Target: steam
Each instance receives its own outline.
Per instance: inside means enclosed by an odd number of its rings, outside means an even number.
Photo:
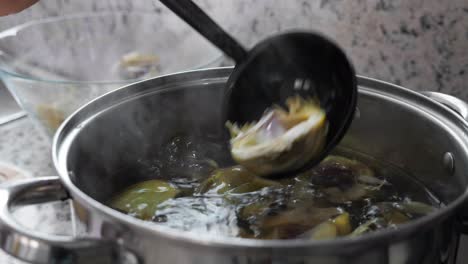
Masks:
[[[224,93],[224,83],[206,84],[206,81],[195,81],[188,83],[165,84],[161,81],[148,81],[107,95],[102,102],[96,102],[95,106],[102,106],[104,101],[110,102],[109,106],[88,124],[82,128],[76,141],[78,152],[71,167],[79,177],[79,186],[98,200],[107,200],[117,192],[133,183],[154,178],[174,181],[177,185],[187,186],[208,176],[210,172],[218,166],[225,166],[231,162],[229,151],[224,136],[226,132],[221,119],[221,106]],[[145,86],[150,87],[142,93],[134,93]]]

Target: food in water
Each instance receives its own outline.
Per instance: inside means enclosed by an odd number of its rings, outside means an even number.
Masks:
[[[427,190],[408,175],[395,167],[368,158],[346,154],[328,156],[317,166],[301,174],[275,180],[263,178],[240,165],[215,169],[210,165],[206,176],[195,175],[191,181],[185,176],[181,182],[175,175],[165,179],[151,180],[136,184],[126,189],[111,200],[108,204],[117,210],[141,219],[154,222],[155,224],[205,235],[236,237],[255,239],[305,239],[319,240],[358,236],[388,228],[396,228],[400,225],[417,218],[427,215],[441,206]]]
[[[59,127],[64,120],[65,116],[61,111],[57,109],[52,106],[42,104],[37,106],[37,114],[39,119],[46,125],[47,129],[53,132],[54,131]]]
[[[266,187],[277,186],[281,186],[280,183],[274,181],[261,178],[255,175],[241,166],[232,167],[221,169],[216,170],[209,178],[202,183],[197,190],[198,193],[204,193],[210,191],[214,192],[218,194],[231,193],[243,193],[256,191]]]
[[[317,100],[311,99],[305,99],[297,95],[287,99],[286,103],[288,111],[278,106],[266,111],[259,121],[241,126],[228,122],[227,126],[231,134],[231,154],[234,160],[239,164],[258,175],[265,175],[279,173],[300,168],[320,153],[324,146],[328,128],[328,124],[325,111],[321,109]]]
[[[149,220],[154,216],[154,212],[156,212],[159,204],[169,199],[174,198],[178,195],[179,191],[175,186],[166,182],[158,180],[150,180],[135,184],[127,189],[122,193],[116,196],[111,202],[111,203],[114,208],[141,219],[145,220]]]
[[[122,79],[131,79],[144,78],[154,76],[161,71],[160,67],[160,61],[159,57],[150,53],[143,53],[135,51],[127,54],[123,55],[119,63],[118,67],[119,73]]]

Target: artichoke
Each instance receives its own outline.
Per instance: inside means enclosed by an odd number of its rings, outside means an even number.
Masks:
[[[227,126],[231,134],[231,154],[234,160],[239,164],[258,175],[266,175],[279,173],[300,168],[320,153],[324,147],[328,128],[325,111],[321,109],[317,101],[312,99],[304,99],[299,96],[287,98],[286,103],[288,111],[280,107],[275,107],[265,113],[259,121],[251,124],[245,124],[241,127],[228,121]]]

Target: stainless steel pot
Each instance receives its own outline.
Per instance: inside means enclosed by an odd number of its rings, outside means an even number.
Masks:
[[[157,154],[160,146],[177,133],[189,133],[203,139],[210,138],[218,141],[224,132],[219,125],[219,112],[224,86],[232,68],[218,68],[170,75],[133,84],[99,98],[79,110],[66,121],[56,135],[52,154],[60,177],[37,178],[14,183],[0,188],[0,246],[7,252],[26,261],[41,263],[159,263],[179,264],[190,263],[216,264],[225,263],[239,264],[256,263],[365,263],[454,263],[458,238],[461,230],[460,209],[467,199],[468,173],[468,110],[467,104],[450,96],[431,92],[425,96],[401,87],[360,76],[358,111],[351,129],[340,145],[391,163],[411,173],[447,205],[437,212],[404,225],[397,230],[388,230],[371,234],[358,238],[346,238],[330,241],[264,241],[218,237],[211,237],[168,229],[149,222],[144,222],[111,209],[104,204],[117,191],[134,182],[148,178],[154,168],[143,165]],[[22,228],[10,217],[9,210],[14,206],[68,198],[74,201],[77,215],[86,226],[89,236],[75,238],[46,235]],[[159,172],[165,174],[163,166]]]

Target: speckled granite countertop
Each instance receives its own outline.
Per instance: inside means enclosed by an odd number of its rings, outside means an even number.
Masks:
[[[247,46],[251,46],[260,40],[273,33],[292,29],[313,30],[319,31],[334,39],[343,46],[353,61],[359,74],[399,84],[411,89],[420,90],[443,91],[468,101],[468,48],[468,0],[441,1],[437,0],[358,0],[354,1],[328,0],[309,1],[305,0],[275,0],[263,1],[241,0],[195,0],[218,22],[242,43]],[[116,0],[108,1],[82,0],[78,1],[68,0],[42,0],[35,6],[20,14],[9,17],[0,18],[0,30],[16,24],[47,16],[58,16],[81,12],[123,11],[128,12],[151,12],[164,18],[174,15],[157,1],[145,0]]]
[[[45,176],[56,175],[56,173],[51,160],[51,145],[50,140],[44,137],[37,129],[28,117],[25,117],[0,126],[0,161],[11,163],[29,172],[34,176]]]

